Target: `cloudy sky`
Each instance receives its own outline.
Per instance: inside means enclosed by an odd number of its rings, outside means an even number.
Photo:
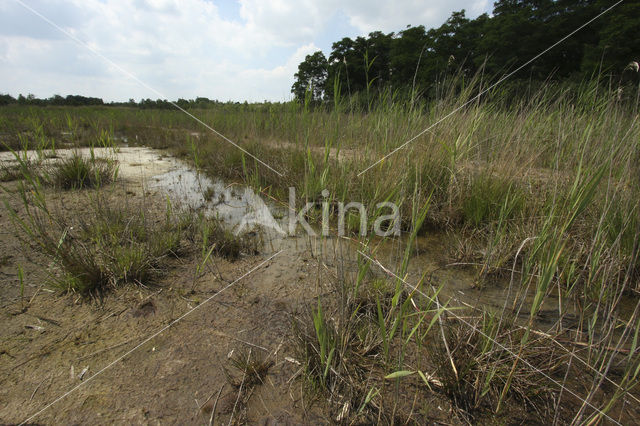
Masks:
[[[106,101],[161,97],[171,99],[205,96],[212,99],[242,101],[283,101],[291,98],[290,89],[297,66],[307,54],[322,49],[328,55],[332,43],[346,36],[353,37],[375,31],[396,32],[410,25],[440,26],[454,10],[466,9],[468,17],[474,17],[493,8],[491,0],[152,0],[0,0],[0,92],[14,95],[32,93],[39,97],[73,94],[101,97]]]

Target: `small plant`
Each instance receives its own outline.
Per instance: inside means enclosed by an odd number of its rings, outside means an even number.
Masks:
[[[22,178],[23,176],[20,166],[16,165],[2,164],[0,167],[0,182],[8,182],[17,180]]]
[[[48,181],[55,186],[64,189],[75,189],[99,187],[99,186],[110,183],[114,178],[115,167],[113,161],[106,159],[88,158],[84,157],[75,151],[71,156],[53,164],[48,172]]]
[[[228,383],[234,388],[233,391],[227,394],[229,398],[225,406],[221,411],[226,414],[230,414],[229,424],[246,423],[246,417],[244,417],[244,410],[256,387],[264,383],[265,378],[271,367],[275,364],[274,361],[260,353],[254,353],[250,348],[248,351],[242,350],[236,352],[230,357],[229,361],[236,374],[233,374],[223,367],[223,371],[226,376]],[[209,424],[215,424],[213,420],[216,414],[216,403],[214,403],[211,409],[211,415]],[[239,419],[233,423],[235,412],[239,412]]]
[[[158,223],[146,220],[144,211],[110,204],[99,196],[88,198],[89,211],[80,216],[70,217],[63,213],[49,209],[42,197],[37,205],[23,190],[22,195],[27,214],[27,218],[22,218],[7,205],[14,221],[22,231],[22,238],[39,251],[51,258],[56,267],[52,272],[52,283],[62,289],[86,294],[104,291],[124,283],[149,283],[164,272],[163,261],[166,256],[179,254],[181,250],[182,229],[170,221]]]
[[[485,313],[479,319],[467,324],[450,317],[446,322],[445,332],[442,339],[434,338],[432,344],[426,346],[429,363],[435,367],[434,375],[440,383],[440,390],[450,398],[455,406],[469,414],[482,410],[495,411],[501,399],[504,386],[510,376],[510,365],[518,356],[522,361],[521,367],[512,379],[506,393],[513,404],[523,404],[544,405],[553,401],[554,385],[541,372],[549,376],[559,370],[566,355],[558,352],[552,340],[544,337],[535,339],[520,346],[523,331],[507,320]],[[444,346],[445,339],[449,346],[449,351]]]
[[[214,187],[213,186],[209,186],[204,190],[203,195],[203,197],[205,201],[209,202],[213,200],[213,196],[214,196],[216,192]]]
[[[380,352],[381,342],[377,335],[375,325],[368,317],[359,313],[355,305],[351,305],[355,310],[349,311],[348,322],[339,324],[334,316],[328,317],[322,304],[319,300],[317,308],[313,310],[309,318],[299,318],[294,320],[294,335],[299,358],[304,360],[305,374],[310,391],[326,395],[332,402],[332,408],[337,413],[346,404],[352,407],[363,407],[369,391],[367,387],[367,377],[375,367],[377,357]]]
[[[479,176],[471,183],[468,197],[463,200],[462,207],[465,221],[476,227],[483,225],[489,222],[501,220],[506,220],[519,215],[523,211],[525,203],[524,197],[521,192],[506,180],[493,177]]]
[[[200,230],[201,242],[201,257],[204,259],[208,258],[207,253],[211,252],[232,261],[238,259],[242,253],[257,253],[256,242],[248,236],[244,235],[236,235],[228,229],[217,219],[200,216],[197,222]]]
[[[117,168],[114,160],[107,158],[96,158],[92,149],[90,156],[86,157],[75,151],[69,156],[61,159],[57,158],[52,163],[45,163],[42,156],[37,159],[30,158],[27,148],[29,143],[24,142],[24,151],[12,151],[16,164],[3,164],[0,168],[0,181],[9,181],[21,179],[36,185],[44,184],[54,186],[60,189],[72,189],[93,188],[110,183],[117,178]]]
[[[249,388],[255,385],[263,384],[265,378],[269,371],[274,365],[274,361],[260,353],[256,353],[252,351],[239,350],[241,351],[234,351],[234,353],[230,359],[230,363],[232,367],[244,376],[244,385]],[[233,381],[233,385],[237,387],[240,384]]]

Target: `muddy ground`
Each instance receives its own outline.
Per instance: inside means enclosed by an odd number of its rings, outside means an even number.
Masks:
[[[0,363],[0,423],[19,423],[26,420],[38,423],[208,423],[213,402],[217,400],[216,423],[233,421],[264,424],[322,422],[318,403],[313,409],[301,391],[300,369],[290,344],[291,316],[302,309],[314,295],[315,284],[313,258],[302,253],[274,258],[225,290],[221,290],[264,261],[266,256],[245,256],[234,262],[215,257],[206,273],[198,278],[193,292],[197,255],[168,260],[166,275],[151,286],[126,286],[107,293],[103,297],[90,299],[74,294],[64,294],[49,288],[47,266],[51,261],[21,242],[9,215],[3,208],[0,218],[2,260],[0,270],[1,338]],[[264,359],[269,368],[263,382],[244,389],[240,399],[237,384],[242,382],[243,372],[232,366],[229,359],[240,355]],[[144,202],[164,206],[165,200],[159,195],[119,182],[111,190],[111,197],[132,202],[145,196]],[[87,190],[47,194],[54,206],[81,213],[86,207]],[[94,375],[136,347],[150,336],[202,303],[199,308],[98,375]],[[22,215],[24,211],[11,192],[16,183],[7,183],[5,198]],[[21,296],[17,270],[19,264],[24,272],[24,292]],[[78,389],[46,408],[51,403],[80,384]]]
[[[82,423],[223,424],[336,424],[335,406],[323,396],[309,390],[304,379],[299,347],[294,344],[292,318],[308,318],[317,296],[335,292],[338,273],[351,258],[331,241],[323,248],[313,241],[293,237],[261,242],[259,253],[245,254],[235,261],[213,256],[202,274],[195,276],[202,257],[196,246],[180,258],[165,258],[162,277],[144,285],[126,285],[91,298],[51,288],[52,261],[26,243],[4,205],[0,213],[0,423],[78,424]],[[140,206],[153,220],[162,221],[167,204],[166,188],[173,188],[174,194],[184,194],[191,181],[174,159],[151,149],[121,149],[128,157],[119,159],[120,177],[116,182],[98,190],[45,191],[50,207],[72,217],[90,214],[89,206],[98,193],[115,205]],[[454,296],[469,303],[502,306],[503,291],[497,287],[474,289],[472,273],[446,267],[450,260],[441,243],[426,238],[417,240],[419,247],[413,261],[419,268],[409,271],[409,278],[416,282],[424,271],[432,271],[432,283],[443,286]],[[452,407],[449,399],[437,391],[418,401],[409,381],[402,391],[407,396],[384,408],[413,424],[463,424],[463,419]],[[522,424],[536,417],[514,409],[495,420],[490,414],[477,420],[482,424]],[[0,196],[24,219],[26,212],[16,193],[19,181],[3,182]],[[246,373],[233,362],[246,359],[259,360],[265,371],[260,381],[245,382]],[[379,256],[392,259],[401,256],[401,246],[380,246]],[[192,209],[201,204],[200,198],[184,198]],[[19,266],[24,271],[23,292],[18,275]],[[378,384],[392,394],[394,384]]]
[[[108,291],[99,297],[88,297],[51,288],[52,262],[25,240],[4,206],[0,215],[0,304],[1,308],[0,349],[0,423],[80,424],[137,423],[170,424],[257,424],[323,424],[335,422],[326,409],[326,401],[306,389],[298,352],[292,342],[292,317],[308,315],[317,294],[330,292],[336,271],[295,241],[284,243],[287,250],[264,262],[278,251],[265,251],[257,255],[244,255],[234,262],[215,256],[202,276],[194,277],[200,259],[196,250],[181,258],[167,258],[163,277],[148,285],[128,285]],[[160,218],[166,205],[165,193],[147,187],[130,175],[100,190],[111,202],[142,206]],[[88,205],[96,194],[95,190],[57,191],[46,189],[49,206],[71,216],[88,215]],[[244,383],[245,372],[234,366],[232,359],[262,360],[266,373],[260,383]],[[27,213],[16,195],[17,181],[3,183],[2,197],[23,219]],[[439,398],[434,398],[432,419],[450,418],[449,407]],[[24,271],[23,291],[18,276],[18,266]],[[153,173],[163,172],[156,163]]]

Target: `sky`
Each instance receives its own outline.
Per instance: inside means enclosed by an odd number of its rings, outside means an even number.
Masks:
[[[473,18],[492,9],[491,0],[134,0],[0,0],[0,93],[8,93],[15,97],[31,93],[40,98],[72,94],[102,98],[106,101],[125,101],[131,98],[191,99],[200,96],[223,101],[286,101],[292,98],[290,91],[298,65],[309,54],[321,49],[328,57],[332,43],[346,37],[365,36],[372,31],[397,32],[409,26],[439,27],[454,11],[465,9],[468,17]]]

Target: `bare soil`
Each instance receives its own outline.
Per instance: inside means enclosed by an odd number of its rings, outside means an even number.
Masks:
[[[299,238],[286,238],[268,245],[257,255],[245,255],[234,262],[214,256],[201,276],[194,276],[202,255],[196,247],[180,258],[166,258],[163,276],[155,282],[122,286],[97,297],[89,298],[50,287],[51,261],[24,241],[4,206],[0,210],[0,322],[0,423],[76,424],[83,423],[262,424],[319,424],[336,423],[335,407],[305,387],[303,371],[293,337],[292,317],[308,316],[317,296],[335,291],[336,270],[347,267],[344,253],[332,260],[330,254],[337,252],[335,241],[321,241],[330,247],[320,247]],[[163,221],[167,198],[161,187],[153,184],[153,177],[177,169],[178,163],[151,150],[122,149],[119,156],[120,180],[100,191],[113,202],[143,207],[152,218]],[[420,249],[414,260],[419,270],[411,270],[409,276],[417,279],[424,270],[433,271],[434,284],[443,284],[458,297],[471,303],[491,304],[501,299],[501,290],[474,289],[470,272],[442,270],[447,261],[442,244],[425,238],[417,240]],[[417,401],[418,378],[398,391],[392,381],[378,383],[383,394],[399,393],[407,397],[385,404],[385,411],[410,423],[460,424],[461,420],[446,397],[436,391]],[[73,216],[90,215],[87,202],[96,190],[57,192],[49,188],[45,193],[51,206]],[[478,417],[479,423],[520,424],[532,420],[532,416],[515,408],[497,418]],[[27,214],[15,194],[18,181],[3,182],[0,195],[22,218]],[[234,359],[260,360],[265,374],[258,380],[251,379],[233,363]],[[24,291],[19,287],[18,266],[24,271]],[[394,256],[382,250],[379,255]]]
[[[314,259],[303,251],[276,257],[243,279],[222,290],[265,260],[266,256],[246,256],[234,262],[215,257],[205,274],[193,282],[198,256],[167,260],[167,273],[158,282],[145,286],[130,285],[115,289],[100,298],[88,299],[75,294],[64,294],[48,287],[49,260],[21,241],[7,212],[4,208],[0,214],[0,270],[1,338],[0,353],[0,423],[19,423],[25,421],[41,423],[166,423],[197,424],[208,423],[215,402],[215,423],[230,422],[273,424],[324,423],[319,403],[311,404],[298,379],[300,368],[290,345],[291,315],[303,309],[315,294]],[[261,383],[246,384],[241,391],[244,373],[231,365],[229,358],[240,355],[264,359],[268,370]],[[111,197],[163,207],[165,202],[161,195],[146,192],[134,184],[117,183],[111,190]],[[54,205],[81,214],[86,211],[86,190],[47,194]],[[5,185],[4,197],[21,214],[25,213],[10,193],[16,186],[14,182]],[[198,306],[194,311],[157,336],[145,342],[147,338]],[[24,293],[21,297],[17,271],[20,264],[24,271]]]

